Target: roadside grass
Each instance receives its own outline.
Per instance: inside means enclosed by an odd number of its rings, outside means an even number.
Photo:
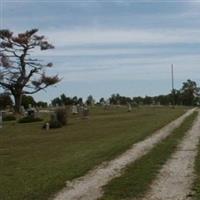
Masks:
[[[131,164],[126,168],[121,176],[112,180],[109,184],[104,187],[104,196],[100,200],[126,200],[130,199],[141,198],[150,187],[153,181],[157,176],[162,167],[170,157],[175,150],[187,131],[191,128],[194,121],[197,116],[197,112],[194,113],[187,117],[181,125],[181,126],[175,129],[172,134],[163,141],[157,145],[147,154],[140,159],[135,162],[136,163]],[[200,161],[199,164],[199,173],[200,175]]]
[[[197,156],[195,160],[195,180],[193,186],[193,190],[194,194],[192,195],[194,195],[192,199],[197,200],[199,200],[200,198],[200,144],[199,142],[198,148],[198,152]]]
[[[166,107],[155,108],[153,107],[143,107],[135,109],[130,113],[127,112],[127,108],[121,108],[105,111],[101,108],[92,108],[89,120],[83,120],[75,116],[71,116],[69,120],[69,125],[60,129],[46,131],[41,129],[43,122],[27,124],[19,124],[15,122],[6,122],[0,132],[0,200],[46,200],[53,194],[65,186],[65,182],[84,175],[87,171],[104,161],[112,159],[129,148],[132,144],[142,140],[154,132],[179,116],[185,112],[184,108],[173,109]]]

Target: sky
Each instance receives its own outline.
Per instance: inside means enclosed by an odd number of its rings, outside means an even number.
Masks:
[[[101,97],[107,98],[112,94],[116,92],[129,97],[151,95],[166,94],[171,91],[171,64],[174,65],[175,88],[179,89],[184,81],[191,79],[200,84],[200,1],[183,0],[102,0],[0,0],[0,29],[10,29],[12,32],[17,33],[34,28],[39,28],[38,34],[45,35],[50,42],[56,46],[54,50],[39,52],[35,52],[34,56],[42,59],[47,62],[53,62],[54,66],[49,72],[49,74],[58,74],[62,80],[59,84],[38,93],[33,96],[37,100],[49,101],[63,93],[69,96],[80,96],[85,98],[90,94],[97,99]]]

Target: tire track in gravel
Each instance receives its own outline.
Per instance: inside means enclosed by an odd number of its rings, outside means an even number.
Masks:
[[[179,127],[186,117],[193,113],[196,109],[191,109],[183,115],[177,119],[165,126],[143,141],[139,142],[135,144],[128,150],[124,153],[112,160],[104,163],[96,167],[92,170],[82,177],[78,178],[66,183],[66,187],[55,195],[52,200],[95,200],[99,198],[103,195],[102,188],[105,185],[112,179],[120,176],[123,169],[129,164],[140,158],[144,155],[148,153],[156,144],[163,140],[169,135],[170,135],[175,128]]]
[[[160,172],[157,179],[151,184],[150,190],[145,196],[142,200],[190,200],[192,196],[192,185],[195,177],[194,174],[194,170],[195,158],[198,152],[198,146],[200,138],[200,110],[198,116],[193,125],[191,129],[183,139],[176,151],[163,167]]]

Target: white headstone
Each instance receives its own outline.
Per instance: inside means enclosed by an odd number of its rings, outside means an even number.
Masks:
[[[120,108],[121,107],[120,102],[118,99],[117,104],[117,108]]]
[[[89,113],[89,109],[87,105],[88,104],[84,104],[83,109],[83,116],[84,118],[88,118]]]
[[[110,105],[110,101],[111,100],[107,99],[106,104],[107,105],[109,106]]]
[[[105,102],[104,107],[104,109],[107,110],[109,110],[111,105],[110,104],[110,100],[109,99]]]
[[[22,114],[25,115],[26,110],[25,110],[24,106],[20,106],[22,107],[20,109]]]
[[[73,105],[72,108],[72,114],[78,114],[78,109],[76,105]]]
[[[50,124],[48,123],[46,123],[46,130],[48,131],[50,128]]]
[[[128,108],[128,112],[131,112],[132,111],[132,107],[130,103],[127,104]]]
[[[93,99],[91,103],[91,106],[94,107],[95,105],[95,100]]]

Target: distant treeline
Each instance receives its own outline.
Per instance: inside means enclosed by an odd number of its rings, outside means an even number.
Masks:
[[[79,105],[86,103],[89,105],[96,104],[104,104],[109,103],[115,105],[125,105],[129,103],[133,105],[168,105],[184,105],[189,106],[200,105],[200,89],[195,81],[187,80],[187,81],[183,83],[182,87],[178,90],[173,90],[170,94],[164,95],[160,95],[152,97],[151,96],[139,97],[141,96],[135,97],[130,97],[122,96],[119,94],[112,94],[108,99],[104,99],[102,96],[99,101],[95,101],[95,100],[92,95],[89,95],[85,102],[84,100],[83,102],[83,98],[75,96],[73,97],[68,97],[64,94],[63,94],[58,97],[54,98],[50,103],[54,106],[68,105],[81,104]],[[47,107],[49,103],[45,102],[41,102],[43,101],[36,102],[32,96],[27,96],[23,95],[22,102],[22,104],[26,109],[30,103],[33,106],[43,107]],[[9,94],[7,93],[3,93],[1,94],[0,95],[0,109],[4,109],[8,106],[13,106],[13,102]]]
[[[119,94],[115,94],[111,95],[111,97],[107,99],[101,98],[100,99],[97,103],[97,104],[101,104],[109,102],[110,104],[119,105],[117,104],[123,105],[127,105],[125,104],[130,103],[133,105],[150,105],[154,104],[167,105],[184,105],[188,106],[199,105],[200,103],[200,89],[195,81],[187,80],[187,81],[183,83],[181,89],[177,90],[173,90],[170,94],[164,95],[160,95],[152,97],[150,96],[140,97],[135,97],[131,98],[131,97],[122,96]],[[66,97],[65,94],[60,95],[62,96],[56,98],[52,100],[52,104],[53,106],[60,105],[67,105],[80,104],[84,103],[82,98],[80,97],[75,97],[77,96],[70,98],[71,97]],[[87,99],[86,102],[89,105],[96,103],[94,99],[91,94]]]
[[[22,98],[22,103],[21,105],[26,109],[31,105],[35,107],[44,107],[42,108],[48,107],[48,103],[46,102],[40,101],[36,102],[34,98],[31,96],[23,95]],[[11,97],[10,98],[10,94],[5,92],[6,93],[1,93],[0,96],[0,109],[4,109],[9,107],[12,108],[13,106],[13,101]]]

